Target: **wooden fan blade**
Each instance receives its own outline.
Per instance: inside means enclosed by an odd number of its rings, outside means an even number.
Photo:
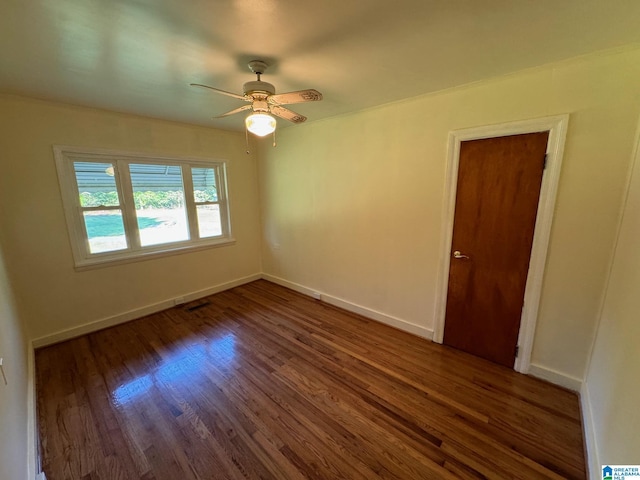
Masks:
[[[235,114],[245,110],[251,109],[253,107],[250,105],[245,105],[230,111],[222,114],[215,117],[213,118],[219,118]]]
[[[306,89],[308,90],[303,90],[273,95],[269,96],[268,101],[273,104],[277,104],[282,105],[315,101],[319,101],[323,98],[321,93],[314,89]]]
[[[284,119],[285,119],[294,123],[300,123],[305,122],[307,118],[288,109],[281,106],[275,105],[270,107],[270,111],[272,114]]]
[[[229,96],[235,98],[247,101],[251,101],[248,99],[244,96],[230,92],[229,92],[209,86],[201,84],[192,83],[189,85],[193,86],[205,88],[221,94]]]

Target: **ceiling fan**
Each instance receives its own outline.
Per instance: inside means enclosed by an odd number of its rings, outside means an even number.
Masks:
[[[253,111],[245,120],[245,124],[248,131],[259,136],[264,136],[275,131],[276,125],[276,120],[272,115],[282,118],[297,124],[304,122],[307,118],[284,107],[284,105],[322,100],[322,94],[314,89],[309,89],[279,94],[275,94],[275,88],[272,84],[262,81],[261,78],[268,66],[264,61],[254,60],[247,65],[257,76],[257,80],[246,82],[243,89],[244,95],[237,94],[209,86],[195,83],[189,85],[206,88],[215,92],[245,101],[250,103],[215,117],[219,118],[231,115],[247,110]]]

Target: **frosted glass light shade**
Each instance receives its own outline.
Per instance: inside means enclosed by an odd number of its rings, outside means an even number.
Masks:
[[[276,128],[276,122],[275,118],[268,114],[262,113],[254,113],[246,117],[245,123],[247,130],[252,133],[258,136],[262,137],[267,135],[273,132]]]

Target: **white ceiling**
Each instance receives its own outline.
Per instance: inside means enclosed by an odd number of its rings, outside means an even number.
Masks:
[[[240,101],[187,85],[194,81],[241,94],[243,82],[256,79],[247,67],[248,60],[263,59],[272,65],[262,79],[275,85],[279,93],[313,87],[325,95],[322,102],[291,106],[310,121],[455,86],[595,51],[640,42],[640,1],[636,0],[135,0],[2,0],[0,6],[0,91],[228,129],[241,129],[242,115],[213,120],[213,116],[244,104]]]

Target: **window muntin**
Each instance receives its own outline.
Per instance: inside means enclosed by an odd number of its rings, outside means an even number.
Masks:
[[[196,159],[153,157],[142,155],[92,151],[87,151],[73,147],[54,147],[63,198],[76,266],[81,267],[107,262],[130,261],[135,258],[168,253],[180,250],[232,243],[226,191],[226,166],[224,162]]]

